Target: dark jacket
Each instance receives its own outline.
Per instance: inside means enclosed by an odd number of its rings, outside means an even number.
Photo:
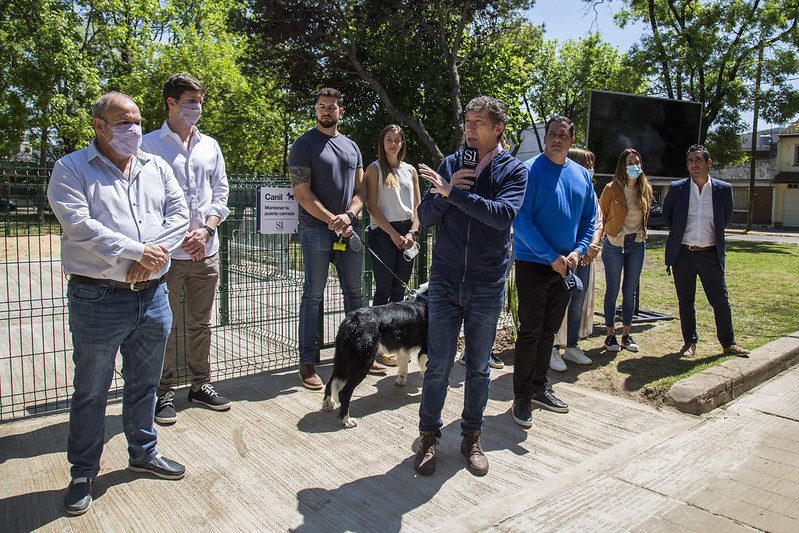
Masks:
[[[673,265],[678,257],[687,222],[690,194],[691,178],[685,178],[671,183],[663,203],[663,214],[666,224],[669,228],[669,234],[666,245],[665,256],[665,263],[669,266]],[[721,267],[725,268],[725,229],[732,220],[733,210],[733,198],[732,187],[729,183],[716,179],[711,179],[712,186],[716,249]]]
[[[503,149],[481,173],[471,191],[453,188],[449,197],[427,192],[418,207],[418,214],[421,224],[428,227],[440,223],[430,271],[431,275],[467,282],[491,283],[504,281],[509,257],[509,241],[511,224],[522,204],[526,188],[527,172],[523,164]],[[439,167],[438,172],[446,181],[462,167],[462,150],[447,157]]]

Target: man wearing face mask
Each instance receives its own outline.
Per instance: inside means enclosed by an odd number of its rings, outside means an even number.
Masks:
[[[141,152],[141,118],[138,107],[129,96],[115,92],[101,96],[92,108],[92,124],[97,136],[88,147],[59,159],[53,169],[47,190],[49,202],[62,227],[61,261],[69,280],[67,294],[75,366],[67,448],[72,480],[63,499],[66,513],[75,515],[87,512],[92,500],[92,485],[98,473],[104,442],[104,421],[108,390],[114,377],[116,353],[121,352],[123,380],[122,422],[128,445],[130,471],[147,472],[166,479],[183,478],[185,467],[158,454],[154,425],[155,390],[159,380],[172,316],[163,282],[169,266],[169,253],[180,246],[188,226],[188,212],[184,197],[169,165],[158,157]]]
[[[198,79],[187,74],[173,74],[163,86],[163,99],[168,116],[161,128],[144,136],[142,150],[158,155],[169,163],[183,191],[189,209],[190,225],[182,244],[172,255],[172,262],[167,278],[169,301],[174,317],[164,360],[163,372],[157,392],[158,398],[155,415],[156,422],[166,425],[176,423],[177,416],[173,401],[178,354],[183,352],[183,336],[177,336],[178,328],[185,324],[185,360],[192,377],[187,399],[217,411],[229,410],[231,401],[218,394],[211,383],[210,355],[212,310],[219,276],[217,227],[230,213],[227,207],[228,185],[223,157],[217,142],[209,136],[201,134],[195,125],[201,116],[205,87]]]

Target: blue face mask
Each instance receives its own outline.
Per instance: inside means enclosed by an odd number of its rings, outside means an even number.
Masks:
[[[626,167],[626,171],[627,175],[630,179],[637,179],[642,173],[642,169],[640,165],[631,165]]]

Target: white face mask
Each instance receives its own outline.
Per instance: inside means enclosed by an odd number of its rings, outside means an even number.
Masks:
[[[119,154],[123,156],[131,156],[136,154],[141,146],[142,138],[141,125],[132,123],[115,126],[108,125],[107,122],[103,121],[111,130],[114,134],[110,140],[104,135],[102,136],[108,141],[111,148]]]
[[[200,118],[202,111],[202,103],[181,103],[181,109],[178,115],[182,123],[187,127],[193,126]]]
[[[595,172],[594,168],[590,168],[589,170],[588,168],[589,174],[593,179],[594,175],[594,171]]]

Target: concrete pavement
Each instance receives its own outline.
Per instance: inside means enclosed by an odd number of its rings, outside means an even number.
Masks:
[[[60,503],[69,477],[65,449],[68,416],[64,412],[0,425],[0,523],[3,531],[157,531],[184,528],[200,531],[451,531],[799,531],[799,366],[790,369],[733,402],[706,415],[695,416],[649,406],[564,383],[555,384],[556,393],[572,407],[568,415],[534,410],[534,426],[527,431],[514,423],[510,415],[512,366],[494,371],[482,442],[491,465],[488,475],[478,479],[467,472],[459,449],[459,416],[463,400],[464,367],[455,365],[443,418],[444,425],[436,474],[422,479],[413,472],[412,459],[418,435],[418,405],[421,381],[418,372],[410,373],[407,387],[395,387],[394,376],[369,376],[355,393],[350,412],[361,421],[357,428],[343,429],[334,414],[320,411],[322,392],[302,389],[295,371],[273,372],[218,383],[217,388],[237,402],[227,414],[190,406],[185,400],[185,390],[178,392],[178,424],[159,429],[159,451],[187,465],[188,476],[181,481],[164,481],[126,471],[127,455],[118,402],[108,407],[105,450],[90,511],[81,517],[65,517]],[[331,366],[322,366],[321,373],[326,378]]]
[[[687,428],[664,428],[657,434],[643,435],[629,443],[593,457],[550,483],[488,503],[468,516],[439,530],[508,532],[627,531],[656,532],[689,531],[706,532],[762,531],[791,533],[799,531],[799,368],[794,367],[724,408],[714,411]]]

